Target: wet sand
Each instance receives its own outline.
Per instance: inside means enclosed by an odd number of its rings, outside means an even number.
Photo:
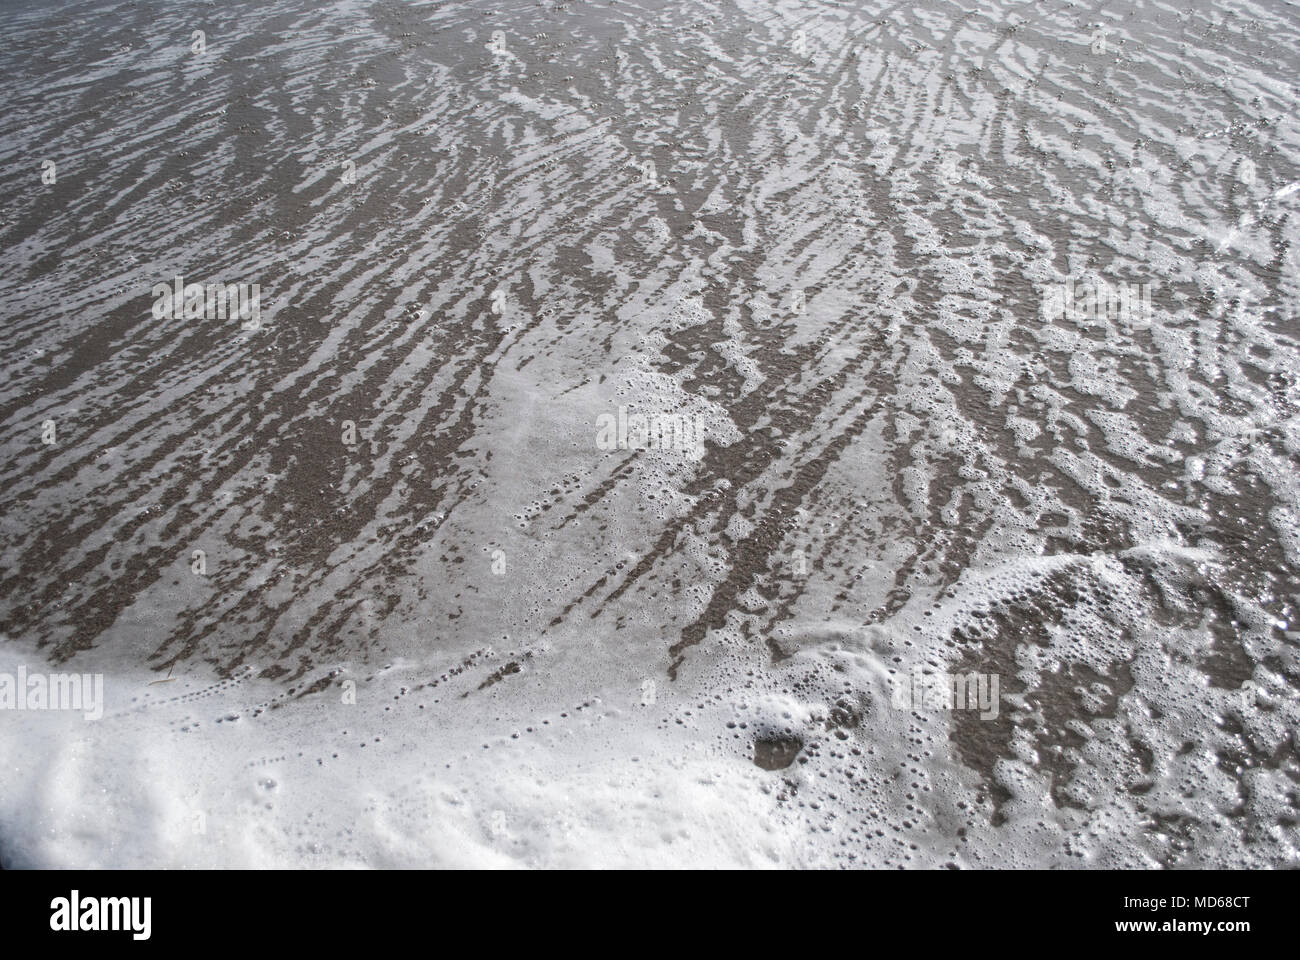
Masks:
[[[106,717],[91,724],[65,712],[0,712],[0,763],[23,772],[0,805],[0,856],[10,865],[1282,866],[1297,863],[1297,373],[1297,14],[1288,4],[825,4],[728,2],[655,4],[11,4],[0,14],[0,301],[2,305],[0,669],[105,674]],[[258,284],[259,317],[156,317],[157,284]],[[898,704],[899,684],[947,673],[999,678],[998,713]],[[1148,289],[1150,316],[1051,316],[1053,292],[1098,280]]]

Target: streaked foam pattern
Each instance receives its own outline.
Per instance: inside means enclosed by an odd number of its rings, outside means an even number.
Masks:
[[[1286,3],[988,4],[765,3],[352,3],[17,5],[0,14],[6,110],[0,116],[3,564],[0,667],[106,673],[107,716],[91,726],[62,714],[0,714],[0,747],[25,774],[0,800],[0,859],[33,865],[284,864],[1235,866],[1296,864],[1300,410],[1297,406],[1298,15]],[[187,281],[259,284],[260,320],[155,317],[153,286]],[[892,694],[919,671],[998,676],[1000,711],[900,709]],[[1046,291],[1099,278],[1150,290],[1149,318],[1051,316]],[[600,441],[602,419],[682,417],[704,440],[693,452]],[[107,792],[117,816],[91,828],[82,808]]]

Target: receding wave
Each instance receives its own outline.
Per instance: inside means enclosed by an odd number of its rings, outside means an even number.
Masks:
[[[714,2],[137,4],[13,4],[0,13],[0,300],[3,577],[0,582],[0,692],[30,698],[16,676],[103,676],[102,717],[25,702],[0,724],[0,760],[18,774],[0,795],[0,858],[8,865],[430,865],[1259,866],[1297,863],[1297,571],[1300,564],[1297,63],[1300,21],[1285,2],[1073,4]]]

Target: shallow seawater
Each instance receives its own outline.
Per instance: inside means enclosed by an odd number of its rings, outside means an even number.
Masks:
[[[0,444],[0,860],[7,866],[1285,866],[1299,863],[1300,354],[1296,241],[1300,236],[1300,11],[1288,2],[914,4],[769,2],[121,3],[10,3],[0,13]],[[23,677],[103,676],[98,709],[39,709]],[[207,295],[243,283],[243,302]]]

